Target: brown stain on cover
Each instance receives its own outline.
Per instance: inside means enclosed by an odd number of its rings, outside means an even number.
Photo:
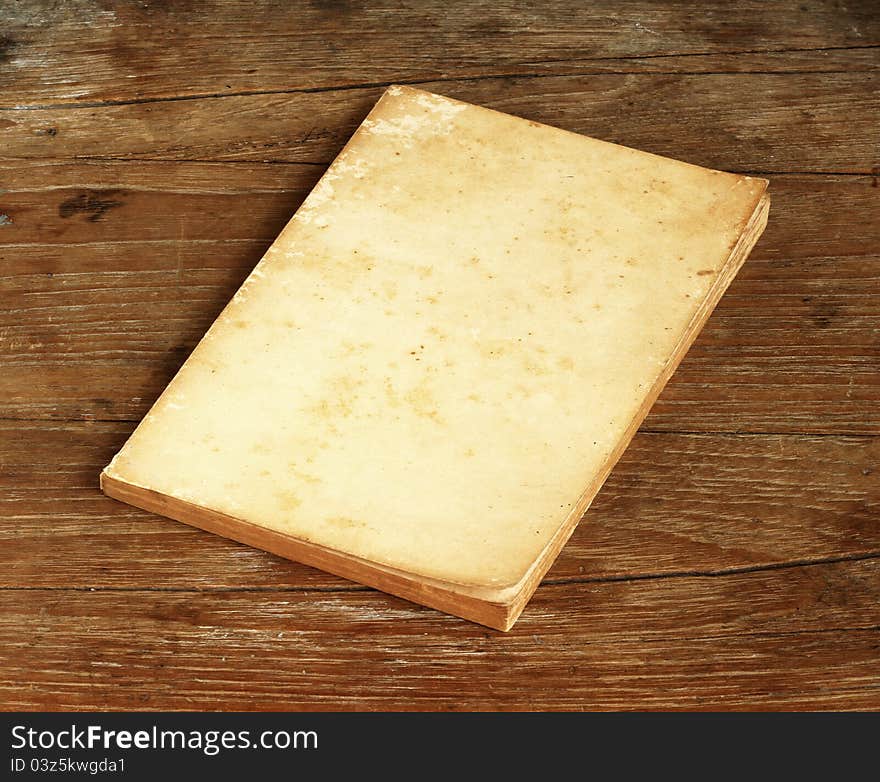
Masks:
[[[438,411],[438,405],[435,393],[427,380],[422,380],[415,386],[404,393],[402,397],[416,415],[422,418],[428,419],[438,424],[443,424],[444,422]]]
[[[353,529],[364,528],[368,526],[366,522],[345,516],[333,516],[326,519],[325,523],[339,528],[348,529]]]

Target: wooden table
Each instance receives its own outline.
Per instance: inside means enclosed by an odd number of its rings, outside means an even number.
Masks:
[[[736,3],[565,2],[413,2],[403,7],[347,1],[294,4],[121,2],[5,3],[0,11],[0,505],[0,705],[8,709],[880,709],[880,13],[875,2]],[[388,82],[402,82],[620,143],[712,167],[770,177],[773,206],[767,231],[516,627],[508,635],[488,630],[116,503],[98,493],[99,474]]]

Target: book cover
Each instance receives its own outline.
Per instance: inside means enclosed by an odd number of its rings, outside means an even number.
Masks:
[[[766,180],[711,170],[630,149],[407,87],[388,89],[101,476],[102,490],[120,500],[501,630],[511,627],[764,228],[769,204]]]

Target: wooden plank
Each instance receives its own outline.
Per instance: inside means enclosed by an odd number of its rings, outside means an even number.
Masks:
[[[870,173],[875,164],[880,132],[874,119],[880,111],[880,72],[851,73],[755,74],[625,74],[428,82],[425,89],[613,142],[715,168],[772,172],[800,171]],[[40,159],[70,157],[327,163],[335,156],[382,92],[380,87],[311,93],[263,94],[141,104],[1,111],[0,124],[5,156]]]
[[[433,0],[416,4],[332,3],[254,5],[243,1],[190,3],[169,7],[162,3],[107,4],[89,0],[62,3],[42,2],[6,5],[0,15],[3,25],[0,84],[3,105],[110,100],[139,100],[184,95],[322,88],[368,83],[517,73],[570,72],[572,68],[595,67],[610,59],[616,67],[657,67],[655,60],[672,56],[667,68],[709,55],[720,55],[713,68],[725,67],[731,54],[875,46],[880,42],[880,23],[871,2],[776,4],[747,0],[732,7],[722,0],[703,3],[698,14],[686,2],[666,6],[639,0],[622,5],[610,0],[577,6],[560,0],[537,5],[519,0],[472,2],[461,8]]]
[[[7,162],[0,169],[0,211],[11,221],[0,228],[0,333],[0,414],[25,418],[140,418],[318,178],[321,167],[252,164]],[[876,329],[880,299],[880,207],[871,176],[776,176],[770,185],[773,201],[768,229],[645,423],[649,429],[877,433],[880,429],[880,351]]]
[[[638,433],[547,577],[550,582],[613,579],[692,573],[718,573],[798,562],[880,555],[880,527],[874,522],[880,514],[880,438],[646,434]],[[360,589],[351,583],[104,498],[97,490],[97,476],[134,427],[125,423],[0,422],[0,587],[224,589]]]
[[[83,271],[84,259],[68,246],[89,243],[88,252],[112,253],[114,242],[153,241],[185,246],[188,241],[258,240],[270,244],[323,172],[323,167],[245,163],[36,161],[0,160],[0,212],[7,218],[0,227],[0,250],[4,251],[3,278],[31,270],[37,273]],[[880,214],[874,176],[833,176],[771,175],[772,213],[768,228],[749,259],[776,258],[794,259],[875,254],[880,241]],[[176,269],[175,253],[152,254],[146,265],[136,252],[130,261],[127,254],[113,257],[109,268],[96,261],[88,269],[100,270]],[[201,262],[196,268],[229,268],[229,262],[215,243],[208,256],[212,263]],[[73,253],[69,262],[60,260],[63,253]],[[21,252],[33,253],[25,260],[18,260]],[[53,261],[38,262],[46,252]],[[66,245],[53,251],[50,245]]]
[[[0,590],[0,656],[5,674],[0,685],[0,703],[7,709],[412,709],[472,710],[489,709],[878,709],[880,699],[880,562],[872,560],[714,577],[694,577],[627,582],[554,585],[541,591],[512,633],[504,635],[376,593],[324,594],[288,592],[248,593],[87,592],[68,590]]]

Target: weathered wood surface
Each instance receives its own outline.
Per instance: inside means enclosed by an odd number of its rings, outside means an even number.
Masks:
[[[164,2],[114,3],[80,0],[59,3],[43,1],[6,4],[2,12],[2,105],[139,100],[191,95],[338,88],[361,84],[513,74],[582,72],[609,66],[617,69],[686,68],[694,57],[698,66],[714,54],[714,70],[732,61],[731,54],[815,53],[812,62],[824,63],[824,51],[880,45],[880,24],[873,1],[782,3],[742,0],[733,7],[725,0],[701,3],[698,11],[688,2],[655,3],[648,1],[576,3],[480,0],[454,10],[439,0],[409,4],[346,2],[253,3],[216,1],[168,5]]]
[[[328,593],[293,591],[202,593],[54,590],[0,591],[1,664],[0,703],[15,708],[218,709],[634,709],[684,708],[695,709],[876,709],[880,698],[877,665],[880,562],[876,560],[734,575],[599,583],[555,584],[543,586],[508,636],[394,599],[363,592]]]
[[[851,73],[745,74],[626,74],[424,82],[423,88],[584,134],[714,168],[768,172],[792,171],[869,173],[877,163],[878,130],[875,118],[880,112],[880,71]],[[0,132],[4,155],[42,159],[48,157],[302,162],[328,164],[382,93],[382,86],[329,92],[231,96],[155,103],[0,111]],[[848,115],[844,107],[859,102],[864,111]]]
[[[873,1],[709,4],[646,2],[417,4],[39,1],[0,6],[0,708],[363,709],[880,709],[880,124],[880,16]],[[97,492],[97,473],[127,436],[387,83],[410,83],[579,132],[718,168],[769,175],[773,205],[767,231],[512,633],[496,633],[113,502]]]

